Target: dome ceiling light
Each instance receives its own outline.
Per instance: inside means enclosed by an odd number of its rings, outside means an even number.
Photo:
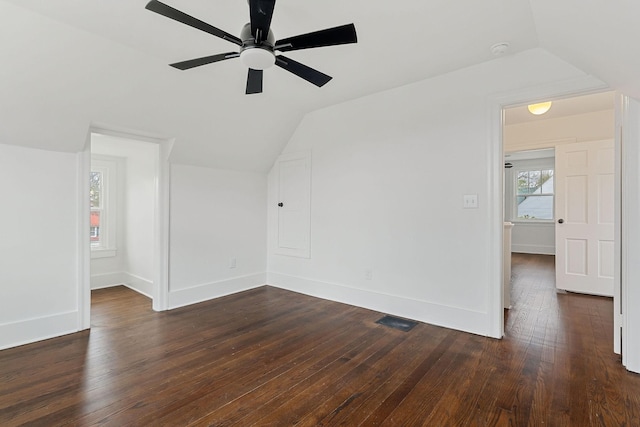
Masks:
[[[540,103],[528,105],[528,109],[531,114],[538,115],[542,115],[549,111],[553,102],[549,101],[547,102]]]

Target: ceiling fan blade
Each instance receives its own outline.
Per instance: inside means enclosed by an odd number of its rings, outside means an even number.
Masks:
[[[180,70],[185,70],[200,66],[205,65],[224,60],[239,57],[239,53],[235,52],[230,52],[226,53],[220,54],[184,61],[180,62],[171,64],[169,65]]]
[[[353,43],[357,43],[357,36],[354,24],[348,24],[342,26],[331,28],[283,39],[276,42],[276,49],[284,52],[288,51],[328,46]]]
[[[248,73],[246,90],[246,94],[253,94],[262,93],[263,79],[263,70],[256,70],[249,68]]]
[[[197,19],[159,1],[155,0],[151,0],[146,6],[147,9],[169,18],[190,26],[241,46],[242,42],[239,38],[230,34],[211,25]]]
[[[319,87],[323,86],[330,81],[332,77],[318,71],[281,55],[276,57],[276,65],[298,76]]]
[[[275,0],[249,0],[250,13],[251,33],[258,43],[267,39],[268,36],[272,18],[275,5]]]

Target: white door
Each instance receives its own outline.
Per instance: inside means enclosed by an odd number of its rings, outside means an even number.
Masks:
[[[278,200],[277,204],[278,214],[278,221],[277,254],[309,258],[310,254],[310,154],[306,152],[281,155],[278,160]]]
[[[614,203],[615,185],[615,152],[613,140],[606,140],[560,145],[556,147],[556,168],[555,173],[556,189],[555,208],[556,230],[556,288],[569,291],[596,295],[613,296],[614,292],[615,257],[614,233],[615,213]]]

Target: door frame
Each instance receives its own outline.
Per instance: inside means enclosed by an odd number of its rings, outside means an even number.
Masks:
[[[640,223],[638,219],[640,212],[640,101],[630,100],[627,96],[618,95],[618,114],[616,125],[616,135],[618,140],[622,141],[621,171],[621,186],[622,190],[621,199],[617,205],[621,212],[621,227],[626,237],[622,241],[619,249],[621,254],[621,268],[620,307],[614,307],[619,323],[622,328],[621,334],[622,348],[621,346],[622,363],[627,369],[640,374],[640,311],[636,308],[640,306],[640,266],[636,261],[640,255]]]
[[[152,302],[153,310],[158,311],[168,310],[169,274],[169,211],[170,189],[170,164],[168,160],[175,139],[167,139],[132,131],[116,129],[98,125],[91,125],[88,131],[83,151],[78,154],[78,169],[77,184],[78,206],[78,286],[77,293],[78,315],[78,330],[90,329],[91,288],[90,281],[90,265],[91,261],[89,227],[90,210],[89,199],[89,174],[91,167],[91,134],[95,133],[157,144],[158,146],[157,170],[155,190],[154,223],[154,233],[156,237],[154,241],[153,268],[153,295]]]
[[[512,91],[493,95],[488,98],[488,118],[489,122],[488,131],[490,141],[487,160],[489,167],[488,194],[493,195],[489,203],[490,232],[491,238],[489,250],[489,259],[493,261],[489,265],[489,280],[492,285],[489,290],[488,301],[487,331],[489,336],[501,339],[504,335],[504,317],[503,298],[504,292],[503,263],[504,179],[504,145],[503,141],[504,109],[510,107],[610,90],[608,86],[601,81],[591,76],[586,76],[581,78],[568,80],[552,84],[538,86],[516,91]]]

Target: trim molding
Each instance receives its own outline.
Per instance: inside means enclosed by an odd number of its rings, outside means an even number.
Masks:
[[[112,273],[107,273],[91,275],[91,290],[106,288],[120,285],[124,284],[125,280],[125,272],[110,272]]]
[[[78,298],[80,306],[80,317],[84,327],[89,329],[90,317],[90,269],[89,228],[88,182],[90,163],[91,134],[96,133],[158,144],[154,216],[154,265],[152,299],[152,306],[155,311],[167,310],[167,297],[169,290],[169,245],[170,167],[169,158],[175,139],[142,132],[136,130],[121,128],[108,124],[92,122],[88,130],[87,139],[82,156],[78,181],[80,200],[78,204],[79,212],[79,276],[83,279],[78,286]]]
[[[122,272],[115,272],[92,275],[91,278],[91,290],[95,290],[117,286],[125,286],[137,292],[150,298],[152,298],[153,292],[153,281],[130,273],[120,271]]]
[[[639,336],[640,312],[638,305],[640,298],[640,289],[637,285],[640,281],[640,268],[637,261],[640,254],[640,226],[637,219],[640,214],[640,174],[639,170],[640,160],[640,103],[624,95],[623,100],[620,132],[622,153],[621,162],[622,173],[621,178],[621,227],[623,231],[620,244],[621,262],[620,272],[621,280],[621,288],[617,296],[621,303],[622,339],[621,351],[622,357],[622,364],[630,371],[640,374],[640,340]]]
[[[205,301],[240,292],[259,287],[264,286],[266,282],[266,273],[258,273],[250,275],[244,276],[203,284],[188,288],[168,292],[168,309],[173,309]]]
[[[153,281],[144,278],[130,273],[124,272],[124,279],[123,284],[127,287],[135,291],[152,299],[153,297],[154,286]]]
[[[434,325],[450,328],[483,336],[487,336],[486,326],[488,314],[459,308],[435,304],[425,301],[417,300],[354,288],[346,286],[282,274],[268,272],[267,277],[267,285],[315,297],[338,302],[415,320]]]
[[[530,150],[550,148],[554,148],[559,145],[569,144],[577,142],[577,138],[574,137],[570,138],[564,138],[558,139],[546,140],[523,142],[512,142],[509,146],[505,146],[505,153]]]
[[[0,350],[23,345],[72,333],[79,331],[78,324],[78,311],[71,311],[63,313],[15,322],[0,325]]]
[[[555,255],[555,247],[546,245],[524,244],[512,244],[511,252],[520,253],[534,254],[549,255]]]
[[[76,220],[77,226],[77,284],[76,299],[78,308],[77,313],[77,330],[90,329],[90,306],[91,302],[90,281],[90,240],[89,187],[90,165],[91,163],[90,154],[91,135],[89,131],[86,136],[85,145],[83,150],[77,154],[77,175],[76,179],[77,185],[77,216]]]

